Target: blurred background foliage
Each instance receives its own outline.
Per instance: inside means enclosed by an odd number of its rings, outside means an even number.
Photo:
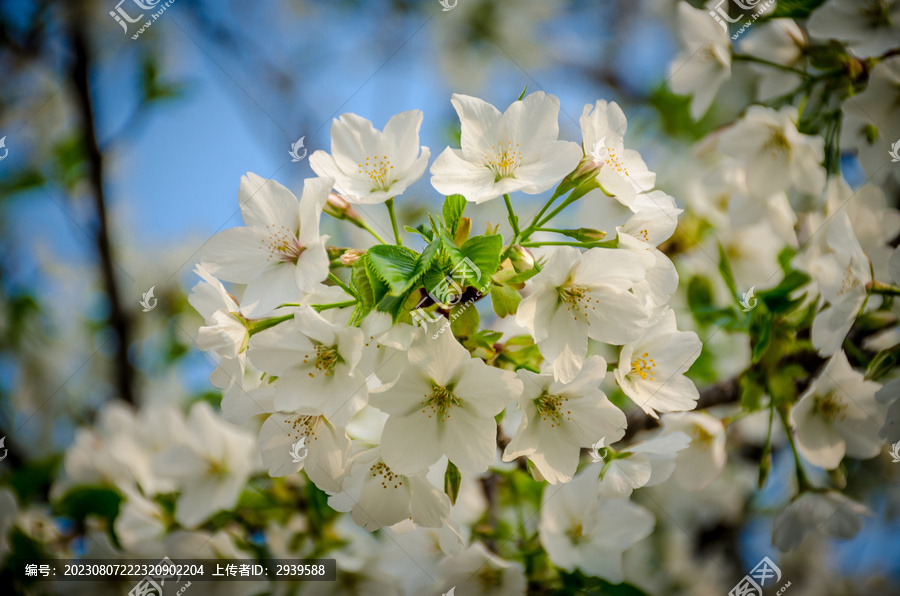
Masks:
[[[437,0],[375,0],[238,2],[231,0],[176,0],[136,40],[110,16],[115,0],[7,0],[0,4],[0,127],[9,154],[0,164],[0,436],[6,436],[7,459],[0,464],[0,482],[12,486],[20,503],[47,503],[49,488],[77,426],[90,424],[109,400],[187,404],[202,399],[219,402],[206,377],[215,365],[192,342],[200,319],[186,302],[197,252],[212,233],[241,223],[235,200],[240,176],[249,171],[278,180],[296,192],[312,173],[306,160],[293,164],[287,151],[302,136],[309,152],[328,148],[330,119],[346,111],[360,114],[380,128],[391,115],[411,108],[425,111],[421,140],[436,155],[459,134],[450,99],[451,92],[474,94],[503,107],[526,88],[559,96],[561,138],[580,140],[578,120],[583,105],[602,98],[621,103],[629,121],[628,146],[638,148],[663,182],[678,179],[678,164],[692,142],[736,116],[752,95],[752,75],[739,62],[719,101],[700,123],[689,119],[687,98],[675,96],[665,86],[667,64],[677,50],[673,36],[674,2],[663,0],[459,0],[456,9],[443,12]],[[785,481],[759,496],[751,513],[703,527],[693,545],[696,553],[721,552],[746,569],[770,551],[768,516],[787,497]],[[879,495],[891,527],[868,527],[853,542],[837,547],[831,560],[847,575],[871,573],[900,575],[900,548],[896,510],[900,489],[895,484]],[[737,379],[722,379],[730,358],[745,358],[750,347],[742,344],[718,357],[707,347],[690,374],[712,399],[738,399]],[[708,280],[682,278],[686,312],[693,311],[699,328],[716,329],[735,307],[717,307]],[[78,525],[90,514],[115,515],[118,505],[115,494],[71,494],[54,512]],[[440,197],[423,178],[397,202],[404,224],[420,224],[426,207],[439,205]],[[502,205],[497,200],[478,210],[472,229],[506,220]],[[360,245],[365,240],[325,220],[324,229],[336,246]],[[845,471],[859,488],[868,475],[882,477],[877,459]],[[538,485],[509,478],[523,500],[539,503]],[[610,589],[577,573],[564,579],[572,589]],[[12,549],[23,556],[39,547],[19,531],[12,536]],[[314,490],[305,503],[323,520],[333,515]],[[511,527],[481,527],[476,534],[487,541],[513,533]],[[569,217],[588,227],[603,214],[585,209]],[[762,454],[749,443],[738,465],[755,465]],[[154,286],[157,308],[144,313],[138,300]],[[861,180],[860,166],[850,159],[841,164],[849,181]],[[690,238],[675,236],[669,254],[689,249]],[[386,230],[390,226],[380,210],[365,214]]]

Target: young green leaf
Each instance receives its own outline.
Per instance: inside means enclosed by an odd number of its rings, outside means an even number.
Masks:
[[[738,292],[732,270],[725,250],[721,243],[718,244],[719,258],[719,270],[726,285],[731,293],[734,300],[738,302],[740,294]]]
[[[378,245],[371,248],[367,254],[370,270],[374,271],[379,278],[389,286],[391,295],[401,295],[413,282],[412,278],[417,264],[419,255],[410,249],[391,245]]]
[[[436,241],[428,245],[420,256],[408,248],[389,245],[378,245],[371,248],[367,254],[369,263],[379,278],[389,285],[391,296],[401,296],[405,294],[418,282],[428,269],[437,254],[440,243]]]
[[[490,291],[493,309],[498,316],[503,317],[516,313],[518,305],[521,302],[522,298],[518,291],[508,286],[502,285],[494,285]]]
[[[469,239],[460,247],[458,253],[449,252],[450,257],[455,269],[459,274],[463,281],[462,285],[471,285],[479,288],[488,284],[490,278],[498,268],[502,246],[502,237],[498,234],[486,236],[477,236]]]
[[[409,226],[404,226],[404,230],[410,233],[418,234],[427,242],[433,241],[434,237],[434,232],[430,229],[424,224],[420,224],[420,225],[414,228]]]
[[[898,361],[898,353],[894,347],[878,352],[874,358],[870,362],[864,377],[868,380],[876,381],[891,371]]]
[[[450,499],[451,505],[455,505],[456,500],[458,496],[461,482],[461,475],[457,467],[449,460],[445,474],[444,481],[444,491]]]
[[[478,311],[474,304],[467,301],[454,305],[450,311],[451,329],[455,336],[459,338],[469,338],[477,332],[480,319]]]
[[[451,232],[455,232],[459,221],[463,214],[467,203],[466,199],[461,195],[451,195],[446,197],[443,205],[442,212],[445,225]]]
[[[363,256],[356,262],[351,270],[350,279],[350,284],[356,293],[358,302],[358,307],[361,312],[360,317],[367,315],[375,305],[375,299],[374,292],[367,273],[365,262],[366,256]]]

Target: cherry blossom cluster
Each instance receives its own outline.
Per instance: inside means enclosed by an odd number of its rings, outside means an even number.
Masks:
[[[446,148],[430,167],[432,187],[447,197],[440,215],[416,229],[424,248],[417,252],[404,246],[392,206],[426,170],[431,152],[419,145],[420,111],[398,113],[380,130],[356,114],[344,114],[331,125],[331,154],[319,149],[309,159],[318,177],[306,180],[299,198],[278,182],[247,173],[240,183],[239,200],[245,226],[220,232],[208,242],[195,272],[202,278],[189,299],[205,320],[197,344],[221,359],[211,381],[223,391],[222,414],[236,424],[258,419],[261,463],[275,478],[302,473],[329,497],[328,504],[368,531],[405,524],[436,531],[444,554],[459,556],[470,536],[453,511],[463,478],[476,478],[516,460],[529,468],[535,481],[548,483],[540,526],[540,539],[557,565],[621,581],[621,552],[651,533],[654,516],[628,499],[632,490],[661,482],[673,474],[677,453],[689,458],[695,490],[712,481],[724,465],[723,425],[701,413],[667,415],[658,438],[623,447],[627,416],[600,388],[606,379],[649,416],[695,409],[699,391],[684,374],[702,351],[697,333],[678,330],[669,302],[679,285],[674,264],[657,247],[674,234],[680,212],[672,197],[654,188],[655,178],[637,151],[625,147],[626,117],[618,104],[599,101],[583,109],[581,144],[558,139],[558,98],[540,92],[521,97],[503,112],[477,98],[455,94],[451,100],[461,122],[460,148]],[[599,221],[574,231],[546,228],[552,218],[581,200],[621,204],[630,214],[620,224]],[[467,203],[481,204],[502,197],[507,204],[511,230],[471,236],[471,220],[462,216]],[[372,232],[378,243],[368,248],[336,249],[319,230],[323,212]],[[435,289],[445,281],[490,302],[505,331],[493,331],[489,313],[473,307],[461,313]],[[388,243],[354,209],[383,202],[389,207],[396,243]],[[520,226],[512,193],[537,194],[556,189],[528,226]],[[594,465],[581,451],[603,444],[605,465]],[[303,437],[309,454],[299,462],[291,447]],[[243,286],[238,300],[222,282]],[[608,362],[600,353],[618,354],[618,362]],[[571,496],[549,500],[558,488]]]
[[[709,238],[695,238],[699,250],[686,251],[679,262],[693,275],[715,280],[720,269],[727,274],[716,282],[728,302],[755,292],[742,327],[751,331],[751,352],[741,375],[744,412],[766,412],[769,428],[763,451],[768,459],[772,446],[782,442],[795,453],[796,476],[790,502],[775,522],[771,540],[781,550],[796,550],[816,531],[849,539],[862,528],[861,516],[873,512],[842,494],[845,459],[872,459],[884,452],[885,442],[900,442],[900,384],[894,378],[900,338],[896,328],[900,254],[894,249],[900,228],[900,213],[886,199],[897,192],[900,139],[900,110],[895,100],[900,79],[900,6],[875,0],[829,0],[823,3],[806,3],[796,12],[775,6],[734,45],[712,5],[702,9],[678,1],[676,11],[682,51],[670,65],[670,85],[673,91],[690,96],[690,114],[695,121],[728,102],[727,91],[741,84],[750,89],[749,105],[728,106],[737,116],[696,143],[672,188],[687,198],[687,227],[708,226],[715,232]],[[809,467],[829,470],[831,482],[812,482]],[[760,487],[769,471],[766,458],[760,464]],[[707,258],[717,242],[720,262]]]

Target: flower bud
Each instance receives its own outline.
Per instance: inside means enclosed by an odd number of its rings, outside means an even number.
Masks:
[[[342,219],[359,220],[359,216],[355,211],[350,203],[343,197],[336,193],[330,192],[323,210],[327,214],[337,219]]]
[[[587,154],[581,161],[571,176],[572,181],[575,186],[586,180],[596,176],[605,164],[604,160],[592,154]]]
[[[516,245],[510,248],[509,257],[514,269],[519,273],[533,269],[535,265],[535,262],[533,254],[525,248],[519,245]]]
[[[582,242],[594,242],[603,240],[606,236],[606,232],[589,228],[580,228],[573,231],[572,237]]]
[[[346,267],[352,267],[365,253],[365,251],[357,249],[347,249],[340,257],[340,263]]]

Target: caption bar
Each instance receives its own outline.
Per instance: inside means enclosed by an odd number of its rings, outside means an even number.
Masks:
[[[121,559],[117,560],[101,559],[46,559],[18,565],[16,571],[22,580],[73,581],[123,580],[136,580],[147,578],[155,580],[190,581],[216,581],[227,580],[264,581],[336,581],[336,559],[266,559],[261,561],[241,559],[180,559],[176,561],[167,557],[163,559]]]

